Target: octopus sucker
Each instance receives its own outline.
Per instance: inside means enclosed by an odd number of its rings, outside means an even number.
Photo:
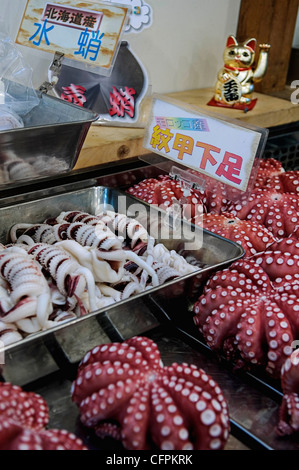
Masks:
[[[120,440],[122,440],[124,447],[128,449],[132,449],[136,450],[141,449],[143,450],[151,448],[148,442],[148,431],[150,424],[150,420],[152,411],[149,405],[150,401],[150,388],[149,384],[145,384],[141,392],[138,390],[132,395],[128,402],[128,405],[120,416]]]
[[[154,404],[150,418],[150,427],[152,430],[151,436],[156,447],[165,451],[187,448],[192,449],[193,445],[190,441],[188,428],[185,424],[186,416],[190,425],[189,416],[189,402],[187,399],[184,403],[180,395],[180,407],[184,409],[184,413],[181,414],[180,410],[177,406],[177,401],[174,401],[167,389],[167,382],[164,378],[164,383],[155,385],[151,389],[151,402]],[[201,441],[197,448],[200,449],[200,444],[205,445],[204,440],[201,435]],[[192,411],[194,416],[194,406]]]
[[[227,404],[221,390],[217,384],[204,370],[185,363],[164,367],[156,343],[146,337],[134,337],[122,343],[112,343],[100,345],[89,351],[79,364],[77,376],[72,385],[72,399],[78,406],[82,423],[88,427],[93,427],[100,437],[110,436],[113,431],[126,449],[133,450],[160,449],[160,450],[223,449],[229,434],[229,421]]]

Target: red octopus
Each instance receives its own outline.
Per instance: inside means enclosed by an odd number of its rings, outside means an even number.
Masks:
[[[250,220],[266,227],[274,236],[279,238],[286,237],[293,234],[299,224],[299,194],[277,192],[276,190],[263,188],[257,188],[249,196],[245,196],[237,203],[232,203],[228,206],[227,210],[230,214],[243,220]]]
[[[158,207],[163,210],[167,210],[177,203],[180,202],[184,212],[184,217],[188,220],[192,219],[198,212],[202,212],[202,200],[203,196],[200,192],[193,189],[190,190],[190,194],[185,197],[184,190],[180,183],[172,179],[167,175],[160,175],[157,179],[151,178],[142,181],[127,190],[128,193],[150,204]]]
[[[275,189],[278,192],[285,192],[290,193],[299,194],[299,171],[288,171],[279,174],[268,179],[264,185],[264,187],[271,188]]]
[[[101,437],[109,436],[120,440],[127,450],[144,450],[154,448],[163,450],[222,449],[227,441],[229,430],[229,421],[227,404],[221,390],[214,380],[202,370],[193,365],[175,363],[170,366],[163,366],[157,345],[150,339],[143,337],[134,337],[122,343],[112,343],[99,346],[88,352],[79,365],[77,377],[72,386],[72,399],[79,406],[81,422],[88,427],[94,428],[97,435]]]
[[[282,164],[280,161],[273,158],[266,158],[260,160],[255,182],[254,186],[257,188],[258,187],[264,187],[267,183],[270,180],[274,177],[283,173],[284,173],[284,169]]]
[[[160,175],[155,178],[147,178],[132,186],[126,192],[150,204],[157,205],[163,208],[169,207],[176,201],[181,199],[184,195],[184,190],[180,183],[171,179],[168,175]],[[191,194],[188,198],[188,203],[192,209],[190,213],[196,216],[198,212],[194,206],[202,204],[205,213],[220,214],[227,211],[232,202],[229,198],[233,199],[234,191],[232,188],[228,193],[226,185],[222,184],[211,185],[208,181],[206,188],[202,190],[192,189]],[[269,158],[260,160],[259,166],[254,184],[254,188],[263,188],[268,182],[268,181],[284,172],[281,162],[272,158]],[[195,174],[197,178],[200,174],[197,170],[187,169],[191,176]]]
[[[0,450],[85,450],[87,449],[80,440],[74,434],[64,430],[52,429],[46,429],[49,419],[49,410],[46,401],[39,395],[32,392],[24,392],[21,387],[7,383],[0,382]]]
[[[185,210],[183,216],[190,221],[194,217],[203,212],[208,212],[216,214],[224,212],[229,202],[224,188],[220,185],[213,189],[203,190],[191,189],[190,194],[185,199],[184,190],[180,183],[171,179],[166,175],[160,175],[158,179],[152,178],[144,180],[128,189],[128,193],[152,205],[155,205],[162,209],[169,208],[178,201],[183,201],[182,204]]]
[[[254,222],[239,219],[227,213],[219,214],[212,214],[210,213],[199,216],[195,219],[195,224],[199,225],[208,230],[231,240],[241,245],[244,249],[246,258],[264,250],[275,241],[273,234],[266,228]]]
[[[282,365],[292,352],[292,343],[295,337],[299,335],[298,311],[299,307],[299,291],[292,288],[297,275],[288,273],[286,268],[283,273],[284,278],[279,278],[280,264],[276,264],[276,276],[272,267],[271,277],[279,280],[278,284],[272,283],[268,273],[256,262],[254,258],[241,260],[232,264],[230,268],[217,272],[205,285],[203,293],[193,307],[194,321],[210,348],[224,354],[228,359],[232,359],[238,367],[243,367],[249,369],[259,366],[263,367],[269,375],[279,379]],[[266,266],[271,266],[272,262],[268,265],[267,260],[270,255],[265,254]],[[262,259],[264,255],[258,254],[258,260]],[[287,263],[283,268],[288,267]]]
[[[283,396],[282,402],[280,407],[279,420],[277,430],[278,435],[283,436],[292,434],[299,431],[299,349],[295,349],[283,365],[281,373],[281,381]]]

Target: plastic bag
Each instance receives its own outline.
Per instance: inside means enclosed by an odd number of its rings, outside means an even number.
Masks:
[[[22,118],[36,106],[38,105],[39,101],[37,94],[33,88],[32,81],[32,69],[25,63],[21,54],[14,43],[5,32],[0,32],[0,130],[12,129],[24,126]]]

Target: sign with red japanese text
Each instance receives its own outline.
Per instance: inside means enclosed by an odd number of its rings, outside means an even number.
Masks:
[[[92,68],[94,72],[100,73],[104,75],[111,73],[119,48],[123,32],[127,24],[130,11],[129,7],[112,3],[108,4],[91,1],[81,2],[77,0],[60,0],[56,3],[45,0],[28,0],[16,39],[17,44],[48,52],[54,55],[57,51],[63,53],[65,59],[72,61],[71,65],[79,67],[86,66]]]
[[[123,41],[120,46],[118,54],[111,75],[108,77],[62,65],[58,81],[54,87],[54,91],[57,97],[69,102],[86,108],[91,109],[99,115],[99,123],[106,122],[110,122],[129,125],[141,125],[142,114],[139,111],[143,100],[146,95],[148,88],[147,74],[138,58],[132,53],[127,42]]]
[[[238,124],[205,113],[193,108],[188,109],[182,106],[182,103],[164,99],[154,98],[151,115],[146,132],[144,142],[144,147],[149,150],[180,164],[198,171],[202,174],[242,191],[246,191],[251,173],[254,161],[258,154],[265,136],[266,130],[257,128],[253,130],[246,125]]]

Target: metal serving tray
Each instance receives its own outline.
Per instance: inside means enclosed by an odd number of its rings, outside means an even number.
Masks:
[[[91,111],[43,93],[38,93],[38,104],[32,110],[22,117],[24,124],[23,128],[0,131],[0,188],[13,187],[25,182],[69,172],[75,165],[91,123],[97,119],[98,115]],[[17,88],[15,95],[18,96],[22,89]]]
[[[57,363],[77,364],[87,350],[106,341],[117,338],[123,339],[146,332],[159,324],[159,320],[148,305],[153,302],[178,302],[182,309],[182,315],[188,306],[189,296],[193,291],[197,275],[210,275],[212,271],[225,266],[240,258],[244,252],[242,246],[194,226],[196,236],[202,236],[202,247],[189,253],[187,249],[182,252],[183,256],[192,256],[200,266],[205,265],[202,269],[136,295],[128,299],[45,331],[31,335],[21,341],[6,347],[2,351],[4,357],[2,374],[4,380],[23,385],[38,379],[57,370]],[[9,230],[16,223],[40,223],[49,217],[56,217],[61,211],[80,210],[95,214],[101,209],[113,207],[116,212],[120,212],[119,201],[123,213],[129,210],[136,201],[125,193],[116,189],[100,186],[93,186],[94,180],[84,182],[84,189],[65,188],[55,188],[57,195],[49,196],[51,189],[39,191],[31,195],[32,201],[22,203],[16,198],[0,209],[0,243],[9,243]],[[181,250],[184,239],[156,239],[170,249]],[[140,204],[148,211],[148,205]]]

